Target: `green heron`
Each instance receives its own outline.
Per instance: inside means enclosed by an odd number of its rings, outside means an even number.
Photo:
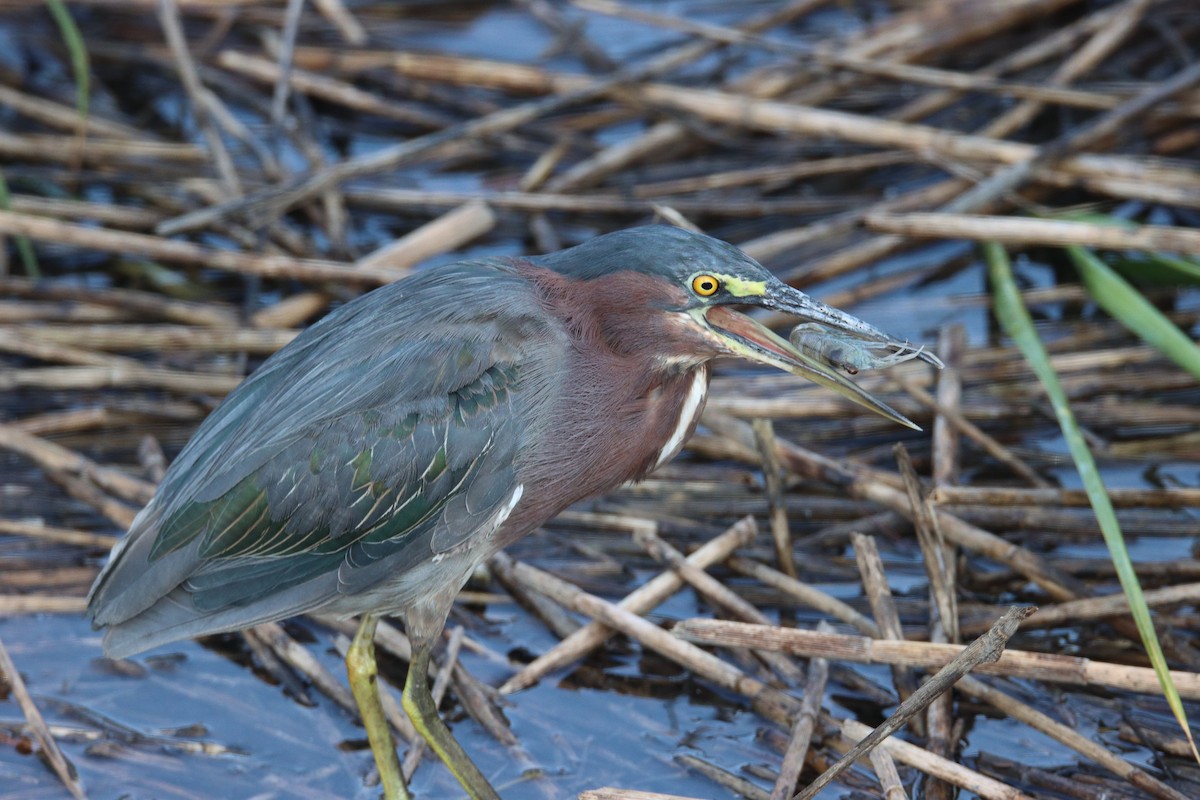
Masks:
[[[388,798],[408,796],[377,693],[373,638],[380,614],[402,616],[413,650],[401,702],[416,727],[473,798],[496,798],[496,793],[439,718],[428,687],[429,658],[455,597],[477,565],[576,502],[642,477],[672,458],[694,430],[705,400],[713,358],[737,356],[809,378],[901,424],[917,426],[842,376],[828,359],[812,358],[736,308],[747,306],[777,311],[820,325],[833,340],[895,344],[879,330],[778,281],[763,267],[728,243],[672,227],[650,226],[600,236],[568,250],[532,258],[486,258],[430,269],[364,295],[330,313],[265,362],[209,416],[179,455],[92,587],[88,608],[109,656],[122,657],[183,638],[235,630],[308,612],[363,616],[345,662]]]

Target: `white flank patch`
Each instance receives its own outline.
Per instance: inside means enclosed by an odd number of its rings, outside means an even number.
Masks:
[[[520,500],[523,494],[523,484],[518,484],[505,506],[498,510],[493,518],[493,532],[499,529],[511,514]]]
[[[662,450],[655,465],[656,469],[671,459],[682,447],[685,438],[694,421],[706,395],[708,387],[704,368],[693,369],[692,376],[692,381],[687,395],[684,401],[676,427],[671,436]]]

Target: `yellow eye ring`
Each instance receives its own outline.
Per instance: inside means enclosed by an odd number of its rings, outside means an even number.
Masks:
[[[717,293],[720,287],[720,283],[719,279],[711,275],[705,274],[701,274],[694,277],[691,284],[692,290],[698,295],[704,297],[709,297]]]

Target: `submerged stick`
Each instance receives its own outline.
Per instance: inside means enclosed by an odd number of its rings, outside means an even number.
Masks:
[[[85,800],[86,796],[75,768],[62,753],[50,732],[40,712],[30,696],[23,680],[2,641],[0,641],[0,675],[8,685],[29,725],[32,734],[50,765],[69,793],[77,800]]]

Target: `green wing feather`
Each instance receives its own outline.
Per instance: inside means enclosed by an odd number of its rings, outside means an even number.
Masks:
[[[355,570],[385,558],[403,558],[404,551],[424,542],[412,560],[430,556],[432,529],[447,522],[444,517],[451,503],[486,473],[510,472],[516,443],[508,403],[519,376],[514,364],[495,363],[435,403],[425,402],[422,411],[370,409],[343,416],[320,434],[292,444],[215,499],[188,502],[164,520],[149,555],[152,563],[197,541],[200,564],[184,584],[198,610],[207,611],[250,603],[348,564]],[[482,505],[488,511],[506,497],[494,490]],[[511,481],[491,481],[511,493]],[[468,535],[473,521],[462,520]]]

